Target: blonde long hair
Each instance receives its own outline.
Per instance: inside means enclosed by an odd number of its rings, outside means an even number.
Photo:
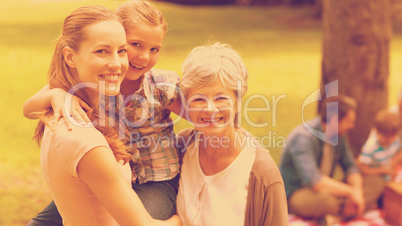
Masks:
[[[101,6],[84,6],[75,10],[65,19],[61,35],[58,37],[54,52],[51,61],[47,77],[50,90],[51,88],[60,88],[68,92],[76,85],[80,83],[74,77],[70,72],[69,67],[64,58],[63,53],[64,47],[69,47],[75,51],[78,51],[81,43],[86,37],[85,28],[94,24],[105,21],[116,21],[121,23],[121,19],[113,11]],[[111,126],[99,126],[99,123],[95,123],[95,128],[99,130],[105,137],[117,160],[128,161],[129,156],[126,151],[126,147],[123,141],[119,139],[118,133],[117,129]],[[87,102],[89,106],[93,107],[93,111],[88,115],[91,121],[95,122],[99,120],[99,109],[91,101],[87,89],[78,89],[74,91],[74,95]],[[45,125],[45,121],[52,113],[52,109],[38,114],[41,120],[35,130],[34,139],[40,144],[43,137]],[[112,118],[103,121],[114,123],[108,123],[117,127],[117,123],[114,122]]]

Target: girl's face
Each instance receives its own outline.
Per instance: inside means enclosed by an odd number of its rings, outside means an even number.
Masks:
[[[120,85],[128,68],[127,51],[127,47],[124,28],[121,24],[115,21],[104,21],[89,26],[85,28],[86,38],[80,43],[79,50],[75,51],[65,48],[64,55],[69,66],[74,69],[76,75],[83,82],[89,82],[90,87],[94,89],[96,94],[99,92],[108,95],[117,95],[120,90]]]
[[[216,81],[210,86],[196,88],[190,90],[187,96],[186,106],[192,123],[197,130],[203,132],[207,135],[219,136],[223,136],[234,130],[234,121],[236,110],[236,103],[237,99],[234,91],[224,86],[220,81]]]
[[[129,61],[129,69],[125,77],[130,80],[137,80],[142,75],[147,72],[156,64],[159,57],[159,53],[162,47],[163,42],[165,37],[165,32],[161,26],[150,26],[146,24],[139,24],[130,26],[127,30],[128,59]]]

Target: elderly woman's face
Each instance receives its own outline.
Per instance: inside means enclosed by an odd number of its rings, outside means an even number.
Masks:
[[[205,134],[222,135],[228,130],[226,129],[234,128],[234,121],[237,103],[237,99],[234,91],[225,87],[220,81],[217,81],[209,86],[191,89],[187,96],[186,105],[192,123],[198,131],[203,131]]]

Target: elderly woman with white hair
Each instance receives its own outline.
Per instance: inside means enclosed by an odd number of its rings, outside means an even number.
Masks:
[[[279,225],[288,225],[288,218],[287,205],[283,181],[279,171],[268,151],[259,145],[249,132],[239,126],[240,122],[241,99],[247,91],[247,84],[248,72],[239,54],[227,44],[216,43],[211,45],[194,48],[183,62],[181,88],[185,98],[185,107],[188,114],[188,118],[195,128],[182,130],[178,135],[178,140],[182,153],[182,168],[177,199],[177,211],[184,225]]]

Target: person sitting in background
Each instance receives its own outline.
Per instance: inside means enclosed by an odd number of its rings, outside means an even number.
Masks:
[[[227,44],[217,43],[194,48],[184,61],[181,88],[186,101],[185,105],[191,122],[196,129],[185,129],[177,135],[182,153],[182,169],[179,182],[179,190],[177,198],[177,211],[184,225],[265,225],[280,226],[289,225],[286,200],[283,182],[279,171],[269,152],[258,144],[250,133],[241,127],[239,121],[241,99],[247,91],[247,84],[248,72],[240,56]]]
[[[369,137],[362,148],[362,150],[357,160],[357,163],[364,177],[364,190],[368,189],[367,193],[370,194],[366,199],[366,210],[377,208],[377,201],[381,196],[387,181],[390,181],[396,173],[396,167],[399,162],[400,142],[399,136],[400,128],[400,118],[398,112],[393,112],[388,109],[383,109],[376,114],[374,122],[374,127]]]
[[[345,218],[353,217],[363,213],[364,209],[364,202],[362,186],[362,177],[356,164],[348,142],[346,138],[346,133],[355,126],[356,114],[356,103],[354,99],[343,95],[329,97],[323,101],[320,111],[320,116],[297,127],[291,132],[287,138],[285,147],[283,151],[279,168],[285,183],[286,194],[288,199],[289,212],[305,218],[313,218],[321,220],[325,219],[326,215],[336,215]],[[340,181],[333,178],[335,166],[339,163],[345,174],[345,181]]]

